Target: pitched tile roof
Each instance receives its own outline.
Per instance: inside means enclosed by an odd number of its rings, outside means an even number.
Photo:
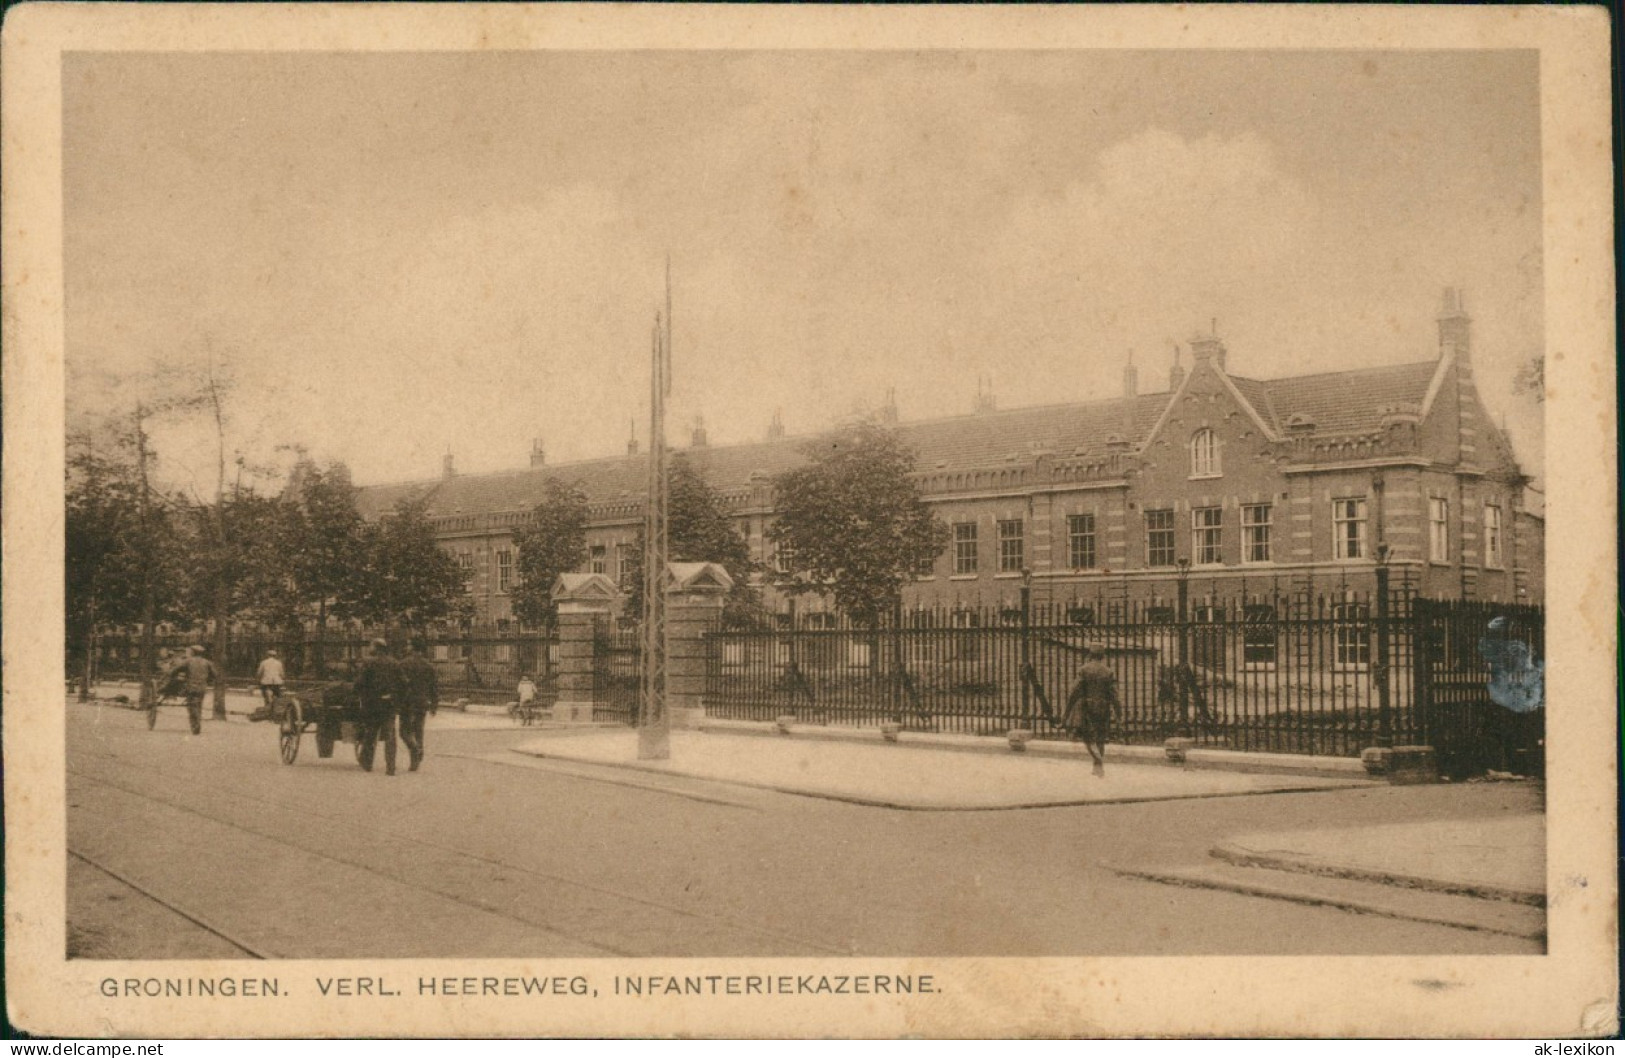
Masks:
[[[1276,379],[1259,384],[1266,389],[1276,415],[1283,425],[1295,415],[1303,415],[1315,424],[1316,434],[1330,436],[1372,432],[1379,429],[1381,412],[1386,405],[1405,404],[1421,405],[1438,362],[1430,361]]]
[[[1100,400],[995,411],[898,424],[897,430],[917,454],[920,469],[986,467],[1031,460],[1041,449],[1062,457],[1103,453],[1108,440],[1125,432],[1124,403],[1120,397]],[[647,470],[647,454],[604,458],[503,472],[365,487],[358,501],[364,516],[377,517],[406,497],[428,496],[430,515],[526,510],[541,501],[545,480],[555,476],[579,485],[593,504],[641,497]],[[1375,431],[1384,405],[1407,403],[1420,405],[1437,363],[1425,362],[1270,380],[1231,377],[1238,390],[1272,428],[1280,429],[1295,415],[1306,415],[1321,436]],[[713,487],[725,490],[747,486],[756,471],[771,477],[804,461],[804,450],[816,437],[803,436],[740,444],[677,450],[697,464]],[[1136,396],[1130,441],[1143,443],[1172,395],[1166,391]]]

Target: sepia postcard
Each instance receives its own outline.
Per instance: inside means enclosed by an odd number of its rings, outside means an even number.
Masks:
[[[96,5],[35,3],[7,11],[3,49],[5,982],[10,1023],[29,1034],[83,1037],[1596,1037],[1618,1033],[1615,284],[1609,18],[1595,6]]]

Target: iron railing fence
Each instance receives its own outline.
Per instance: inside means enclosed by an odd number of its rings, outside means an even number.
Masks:
[[[557,637],[540,632],[431,636],[421,641],[439,676],[442,700],[464,696],[476,699],[513,699],[520,676],[530,674],[538,688],[538,701],[549,706],[556,697]],[[290,684],[297,686],[353,678],[372,638],[353,635],[318,637],[249,632],[230,635],[224,668],[228,681],[253,681],[259,662],[270,648],[279,650]],[[137,680],[140,666],[140,636],[113,634],[98,636],[95,680]],[[156,636],[159,665],[193,644],[202,644],[213,661],[213,639],[193,633]],[[83,672],[82,658],[70,664],[70,675],[77,679]]]
[[[877,628],[856,628],[829,615],[784,616],[778,629],[710,633],[705,699],[708,716],[764,721],[788,714],[807,722],[870,725],[893,721],[913,729],[996,735],[1018,727],[1048,738],[1066,737],[1059,722],[1089,646],[1100,646],[1116,676],[1119,701],[1111,735],[1117,742],[1154,743],[1180,735],[1205,746],[1351,757],[1370,745],[1411,742],[1420,731],[1411,677],[1413,589],[1398,575],[1379,608],[1375,588],[1289,581],[1208,583],[1192,576],[1171,583],[1166,595],[1103,585],[1094,593],[1034,602],[1028,588],[1015,606],[953,606],[903,611]]]

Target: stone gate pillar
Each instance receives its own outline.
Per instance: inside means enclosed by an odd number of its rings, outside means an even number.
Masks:
[[[562,722],[591,722],[593,713],[594,671],[594,634],[596,622],[609,617],[620,599],[620,593],[612,580],[603,574],[566,573],[559,576],[551,592],[558,609],[557,624],[559,640],[558,671],[558,697],[552,709],[552,719]]]
[[[718,626],[725,599],[734,584],[726,571],[718,562],[669,563],[666,595],[667,649],[667,706],[673,728],[697,728],[704,715],[703,698],[707,661],[707,649],[703,634]]]

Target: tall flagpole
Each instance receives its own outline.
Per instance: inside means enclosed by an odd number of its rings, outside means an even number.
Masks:
[[[665,312],[656,314],[651,351],[651,417],[649,475],[644,527],[641,686],[638,735],[638,759],[643,760],[664,760],[670,757],[670,719],[667,704],[667,652],[664,583],[669,557],[668,521],[669,491],[666,469],[665,401],[671,390],[671,312],[670,263],[667,259]]]

